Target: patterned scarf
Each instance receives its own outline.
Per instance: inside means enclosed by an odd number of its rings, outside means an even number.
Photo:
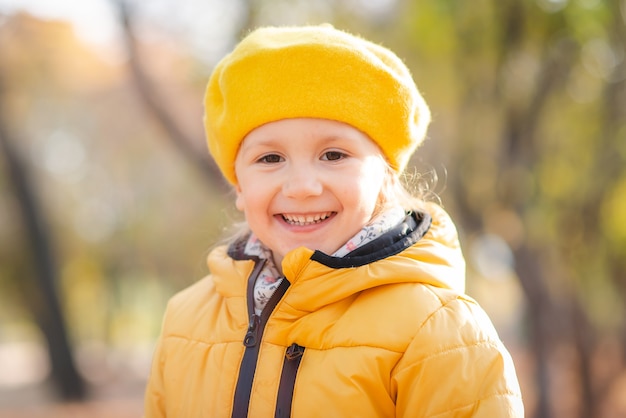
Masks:
[[[267,260],[255,283],[254,295],[255,309],[256,314],[259,315],[264,307],[283,279],[273,261],[271,250],[264,246],[253,233],[251,234],[247,242],[244,250],[245,254]],[[372,241],[397,225],[404,219],[405,213],[402,208],[396,207],[388,210],[378,215],[332,255],[335,257],[342,257],[362,246]]]

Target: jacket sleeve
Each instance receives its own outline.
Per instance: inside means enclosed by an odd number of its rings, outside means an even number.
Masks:
[[[163,370],[162,367],[162,339],[160,338],[157,343],[152,362],[152,365],[146,388],[144,399],[144,418],[163,418],[166,416],[165,407]]]
[[[524,412],[519,386],[511,357],[501,342],[489,318],[476,302],[465,296],[458,296],[442,304],[422,325],[396,368],[393,379],[397,391],[396,408],[398,417],[443,418],[462,418],[466,417],[489,418],[524,418]]]

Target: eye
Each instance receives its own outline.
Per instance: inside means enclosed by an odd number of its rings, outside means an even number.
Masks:
[[[283,159],[280,155],[276,154],[269,154],[262,156],[258,161],[258,162],[270,164],[274,164],[283,161]]]
[[[336,161],[342,159],[346,157],[346,154],[343,153],[338,151],[328,151],[323,154],[321,159],[323,160],[330,161]]]

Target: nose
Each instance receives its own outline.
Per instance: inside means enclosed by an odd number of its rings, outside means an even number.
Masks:
[[[296,199],[301,199],[314,196],[318,196],[322,193],[323,187],[318,174],[315,169],[305,164],[294,164],[289,169],[284,180],[282,190],[285,196]]]

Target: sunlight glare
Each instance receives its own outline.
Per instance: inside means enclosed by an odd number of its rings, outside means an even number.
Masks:
[[[78,2],[70,0],[57,0],[53,2],[46,0],[0,0],[0,13],[7,14],[13,13],[26,12],[42,19],[51,20],[62,20],[70,22],[74,27],[77,36],[86,42],[92,44],[101,45],[110,43],[115,37],[117,32],[116,17],[110,4],[105,0],[90,0]]]

